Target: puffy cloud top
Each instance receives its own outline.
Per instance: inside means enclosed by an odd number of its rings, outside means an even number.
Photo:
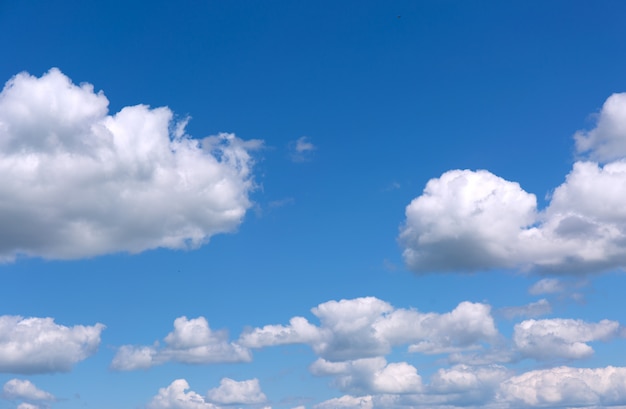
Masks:
[[[256,378],[244,381],[238,381],[228,378],[223,378],[220,382],[219,387],[212,389],[207,392],[207,397],[210,401],[221,404],[252,404],[265,402],[267,399],[265,395],[261,390],[259,382]]]
[[[272,325],[252,329],[242,334],[238,343],[251,348],[259,348],[274,345],[302,343],[310,345],[316,354],[329,361],[344,361],[384,355],[390,352],[393,345],[411,344],[408,351],[434,354],[478,348],[481,342],[488,342],[498,335],[493,318],[490,313],[490,306],[478,303],[463,302],[450,312],[442,314],[421,312],[409,309],[396,309],[388,303],[374,297],[364,297],[346,300],[324,302],[311,310],[320,320],[320,326],[315,326],[302,317],[293,317],[288,326]]]
[[[574,136],[576,143],[576,148],[579,153],[588,153],[592,160],[597,160],[601,162],[610,161],[626,157],[626,93],[615,93],[608,98],[603,105],[602,109],[597,118],[597,126],[593,129],[589,131],[578,131]]]
[[[139,346],[125,345],[119,348],[111,364],[112,369],[125,371],[129,370],[144,369],[170,361],[191,364],[205,364],[229,362],[246,362],[252,359],[249,349],[228,341],[228,333],[224,331],[215,331],[210,328],[207,320],[203,317],[192,319],[183,316],[176,319],[174,323],[174,330],[167,335],[164,340],[166,345],[163,349],[155,346]]]
[[[144,105],[126,107],[114,115],[108,115],[108,101],[102,92],[95,93],[91,84],[76,85],[56,68],[38,78],[22,72],[9,80],[0,94],[0,198],[3,205],[0,215],[0,260],[9,261],[19,254],[56,259],[82,258],[115,252],[138,252],[159,247],[172,248],[193,248],[205,243],[214,234],[232,231],[239,225],[251,204],[248,196],[254,185],[251,179],[251,159],[249,151],[260,145],[259,141],[244,142],[231,134],[222,134],[200,140],[193,139],[184,133],[186,121],[173,122],[173,113],[166,107],[152,109]]]
[[[580,132],[575,135],[578,150],[605,164],[589,161],[577,161],[563,184],[554,190],[549,206],[541,212],[537,209],[535,196],[524,191],[517,183],[505,180],[487,171],[452,170],[428,182],[422,194],[406,207],[406,220],[401,229],[400,241],[404,248],[403,255],[408,267],[419,273],[455,271],[461,272],[485,269],[506,268],[563,273],[586,273],[626,267],[626,184],[626,94],[615,94],[608,99],[599,115],[596,128],[588,132]]]
[[[70,371],[73,365],[85,359],[95,353],[100,343],[100,334],[105,327],[101,324],[90,326],[77,325],[72,327],[68,327],[56,324],[52,318],[25,318],[18,316],[0,316],[0,372],[28,374]]]

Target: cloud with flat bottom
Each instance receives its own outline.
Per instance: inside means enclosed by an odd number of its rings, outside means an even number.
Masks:
[[[199,247],[215,234],[235,231],[251,205],[249,194],[254,188],[251,171],[252,161],[249,151],[260,146],[260,141],[244,141],[225,133],[198,140],[185,134],[186,120],[176,122],[168,107],[152,108],[145,105],[129,106],[109,115],[107,97],[89,84],[76,85],[58,69],[54,68],[38,78],[22,72],[9,80],[0,94],[0,198],[3,207],[0,213],[0,261],[10,261],[19,255],[57,259],[74,259],[119,252],[136,253],[155,248],[185,249]]]
[[[0,372],[8,373],[31,374],[63,372],[68,372],[77,363],[96,353],[101,340],[100,336],[105,327],[102,323],[91,326],[78,325],[71,327],[56,324],[52,318],[39,318],[35,317],[27,318],[6,315],[0,317]]]
[[[587,132],[580,131],[575,135],[577,150],[590,159],[576,162],[564,183],[555,189],[548,207],[539,211],[535,195],[527,192],[517,183],[503,179],[485,170],[452,170],[428,182],[422,194],[406,207],[406,219],[401,228],[399,240],[404,249],[403,256],[408,267],[417,273],[442,272],[465,272],[494,269],[517,269],[547,273],[582,274],[623,268],[626,263],[626,182],[626,94],[614,94],[605,103],[599,115],[596,128]]]

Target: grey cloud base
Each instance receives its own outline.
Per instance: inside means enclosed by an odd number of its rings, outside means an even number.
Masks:
[[[173,113],[166,107],[152,109],[144,105],[126,107],[114,115],[108,115],[108,101],[102,92],[95,93],[91,84],[76,85],[56,68],[39,78],[23,73],[9,80],[0,94],[0,199],[3,208],[0,214],[0,261],[10,261],[20,255],[59,259],[73,259],[118,252],[139,252],[160,247],[177,249],[199,247],[215,234],[235,230],[251,205],[248,195],[254,187],[251,174],[252,160],[248,151],[259,146],[261,141],[243,141],[228,133],[197,140],[184,133],[186,122],[173,122]]]

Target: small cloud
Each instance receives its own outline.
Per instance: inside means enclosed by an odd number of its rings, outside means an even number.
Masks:
[[[268,207],[271,208],[278,208],[294,204],[295,203],[295,199],[291,197],[287,197],[289,198],[285,198],[277,200],[271,201],[268,203]]]
[[[532,295],[550,294],[562,292],[565,289],[563,284],[560,280],[552,278],[547,278],[539,281],[529,288],[528,292]]]
[[[290,153],[290,157],[293,162],[305,162],[311,160],[312,153],[318,148],[314,144],[310,142],[309,137],[303,136],[294,141],[290,142],[289,147]]]
[[[401,184],[395,181],[394,181],[382,189],[383,192],[387,192],[399,189],[401,188]]]
[[[540,300],[523,306],[507,307],[501,309],[500,312],[502,315],[508,319],[512,319],[516,317],[525,317],[530,318],[548,314],[552,312],[552,308],[550,303],[545,299]]]

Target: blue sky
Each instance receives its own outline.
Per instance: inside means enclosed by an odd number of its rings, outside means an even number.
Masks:
[[[623,2],[316,1],[62,2],[0,2],[0,80],[6,84],[0,95],[0,388],[0,409],[226,409],[429,408],[626,407],[625,318],[622,291],[626,261],[626,52]]]

